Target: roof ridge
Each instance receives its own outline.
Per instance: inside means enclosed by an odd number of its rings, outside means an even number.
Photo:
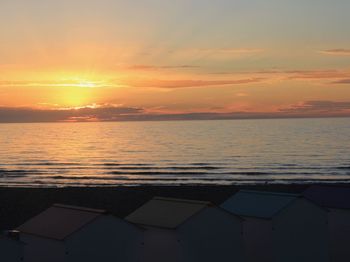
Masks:
[[[206,205],[208,206],[213,204],[209,201],[190,200],[188,199],[171,198],[166,197],[153,197],[152,200],[157,200],[173,202],[187,203],[196,204]]]
[[[53,204],[52,207],[55,207],[69,209],[81,211],[93,213],[97,213],[102,214],[106,213],[108,211],[101,209],[96,209],[84,207],[78,206],[68,205],[57,203]]]

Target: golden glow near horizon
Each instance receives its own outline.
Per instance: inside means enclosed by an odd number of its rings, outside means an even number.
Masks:
[[[3,0],[0,4],[0,28],[1,32],[0,67],[0,107],[48,108],[47,109],[88,107],[92,105],[116,105],[127,108],[141,108],[146,112],[160,114],[164,113],[233,112],[283,112],[290,109],[327,115],[337,105],[337,110],[348,113],[349,109],[346,103],[350,101],[350,37],[347,32],[350,19],[346,11],[350,8],[349,1],[322,1],[316,4],[299,1],[282,2],[277,0],[259,1],[220,1],[193,0],[185,1],[155,0],[138,3],[122,0],[112,1],[108,0],[46,1]]]

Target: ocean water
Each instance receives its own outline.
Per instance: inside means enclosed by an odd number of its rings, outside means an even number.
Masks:
[[[0,186],[56,187],[71,186],[151,185],[210,184],[307,183],[316,182],[350,182],[350,118],[329,118],[327,119],[294,119],[195,121],[144,122],[57,123],[0,124]]]

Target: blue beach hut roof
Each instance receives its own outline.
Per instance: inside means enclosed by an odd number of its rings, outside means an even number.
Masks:
[[[220,207],[234,214],[242,216],[264,218],[271,218],[279,212],[290,204],[290,203],[300,196],[295,194],[268,192],[258,191],[242,190],[237,193],[225,201]]]

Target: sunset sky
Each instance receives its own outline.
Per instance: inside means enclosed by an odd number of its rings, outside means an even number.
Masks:
[[[141,0],[0,0],[0,122],[125,120],[168,119],[304,116],[350,116],[350,0],[216,0]]]

